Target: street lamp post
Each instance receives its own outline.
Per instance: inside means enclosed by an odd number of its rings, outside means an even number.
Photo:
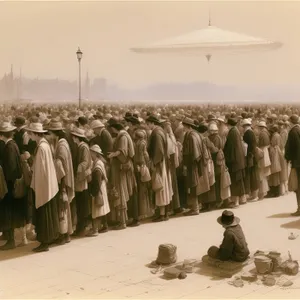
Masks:
[[[78,46],[78,49],[76,53],[78,61],[79,67],[79,108],[81,108],[81,61],[83,53],[82,52]]]

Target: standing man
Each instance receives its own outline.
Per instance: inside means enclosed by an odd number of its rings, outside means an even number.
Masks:
[[[159,222],[168,220],[168,207],[172,199],[173,193],[170,169],[168,163],[168,155],[167,138],[165,133],[161,127],[158,119],[154,116],[150,116],[145,120],[151,132],[148,145],[148,151],[150,160],[152,167],[152,181],[157,184],[152,185],[155,197],[155,204],[159,209],[159,216],[152,221]]]
[[[291,167],[295,169],[296,169],[298,182],[298,188],[296,191],[297,205],[298,207],[296,212],[291,215],[294,216],[300,216],[300,189],[299,185],[300,179],[300,133],[299,118],[297,115],[293,115],[290,117],[290,121],[292,125],[292,126],[291,130],[289,132],[287,141],[285,147],[285,159],[289,162],[291,163]]]

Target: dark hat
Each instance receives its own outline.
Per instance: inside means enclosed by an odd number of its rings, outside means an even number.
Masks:
[[[84,126],[84,125],[88,124],[88,119],[86,117],[82,116],[80,116],[77,121],[80,125]]]
[[[125,127],[119,122],[111,124],[109,126],[116,129],[116,130],[120,131],[124,129]]]
[[[131,118],[130,116],[128,119],[128,122],[133,123],[131,124],[137,125],[141,123],[137,114],[133,114]]]
[[[208,124],[204,122],[202,123],[200,123],[197,128],[197,131],[200,133],[204,133],[208,131],[209,124]]]
[[[17,126],[24,126],[26,121],[24,117],[20,116],[19,116],[15,118],[14,125]]]
[[[240,219],[237,217],[235,217],[233,212],[232,211],[224,210],[222,214],[222,216],[218,217],[217,222],[222,225],[229,226],[235,226],[239,224],[240,223]]]
[[[131,112],[126,112],[125,115],[124,120],[126,120],[127,122],[131,122],[130,121],[132,117],[133,116]]]
[[[114,118],[110,118],[107,122],[107,125],[110,126],[114,124],[117,124],[118,122],[118,120]]]
[[[299,116],[295,114],[293,114],[290,118],[290,122],[294,124],[298,124],[299,122]]]
[[[193,127],[195,126],[194,120],[190,118],[186,117],[185,117],[182,122],[183,125],[187,125]]]
[[[160,122],[158,118],[152,115],[150,115],[146,120],[146,122],[150,122],[156,124],[156,125],[160,125]]]

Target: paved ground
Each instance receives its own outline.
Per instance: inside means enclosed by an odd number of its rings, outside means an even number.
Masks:
[[[255,284],[247,284],[242,288],[236,288],[228,284],[229,279],[217,279],[201,271],[191,274],[184,280],[163,280],[159,274],[153,275],[145,265],[149,263],[156,258],[158,245],[162,243],[172,243],[178,246],[178,261],[190,258],[201,259],[210,245],[219,244],[222,238],[223,229],[215,222],[221,211],[215,211],[198,216],[174,218],[167,222],[155,224],[151,223],[117,232],[112,231],[106,234],[93,238],[76,239],[66,246],[52,247],[48,253],[34,254],[30,251],[37,243],[32,243],[26,247],[0,253],[0,298],[62,298],[66,299],[85,298],[102,298],[106,299],[119,298],[153,299],[160,298],[270,298],[299,298],[300,292],[300,277],[293,277],[293,286],[289,289],[283,289],[277,286],[271,287]],[[294,259],[300,259],[300,237],[292,241],[287,239],[290,232],[299,233],[300,225],[300,218],[290,217],[289,213],[295,210],[296,202],[294,194],[275,199],[268,199],[261,202],[247,204],[234,211],[241,219],[241,223],[247,238],[250,249],[254,252],[259,249],[266,250],[275,249],[285,254],[290,250]]]

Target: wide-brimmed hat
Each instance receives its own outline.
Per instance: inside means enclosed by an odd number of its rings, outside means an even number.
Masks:
[[[34,123],[30,123],[25,129],[28,131],[29,131],[37,133],[45,133],[48,131],[43,128],[43,124],[38,122]]]
[[[60,121],[56,120],[51,120],[47,127],[48,130],[53,131],[60,131],[65,129]]]
[[[4,133],[5,132],[11,132],[15,130],[17,128],[14,126],[9,122],[1,122],[0,125],[0,132]]]
[[[208,128],[210,132],[211,131],[218,131],[219,130],[217,124],[216,125],[213,121],[212,123],[210,123]]]
[[[212,121],[216,121],[217,119],[215,115],[213,114],[209,114],[206,121],[208,122],[208,123]]]
[[[240,123],[241,126],[251,126],[252,124],[251,120],[248,118],[244,118],[246,119],[242,119]]]
[[[20,127],[24,126],[26,122],[26,119],[24,117],[20,116],[19,116],[15,118],[14,123],[15,126]]]
[[[70,133],[75,136],[83,138],[86,138],[85,131],[86,130],[76,127],[70,132]]]
[[[185,117],[182,122],[183,125],[185,125],[193,127],[195,126],[194,120],[188,117]]]
[[[94,145],[90,147],[90,151],[92,151],[99,154],[103,155],[103,153],[100,147],[98,146],[100,145],[95,145],[97,144]]]
[[[156,117],[152,115],[150,115],[146,120],[146,122],[150,122],[155,124],[158,125],[160,124],[160,120]]]
[[[224,123],[225,123],[225,116],[221,116],[217,118],[218,121]]]
[[[141,122],[141,119],[137,116],[139,115],[133,114],[131,118],[130,116],[128,119],[128,123],[129,122],[135,125],[138,124],[142,123]]]
[[[106,126],[99,120],[97,119],[95,120],[93,120],[90,125],[91,129],[102,128]]]
[[[238,123],[238,119],[234,117],[230,117],[229,119],[228,117],[227,124],[231,126],[236,126]]]
[[[218,217],[217,221],[220,225],[225,226],[235,226],[239,224],[240,223],[240,219],[238,217],[234,216],[234,213],[232,211],[224,210],[221,216],[219,217]]]
[[[122,123],[118,122],[110,124],[109,123],[109,127],[114,128],[119,131],[125,129],[124,125]]]
[[[266,122],[264,121],[258,121],[260,122],[256,125],[259,127],[263,127],[267,128]]]

